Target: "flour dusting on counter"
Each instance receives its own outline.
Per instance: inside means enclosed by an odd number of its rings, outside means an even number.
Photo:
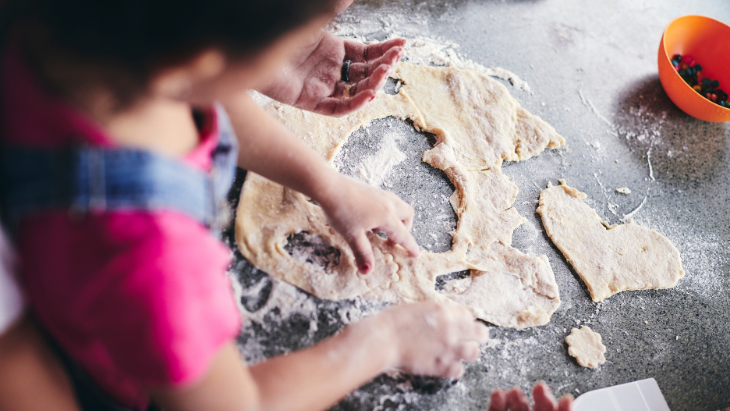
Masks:
[[[407,38],[408,42],[405,49],[406,61],[416,64],[452,67],[473,70],[483,73],[489,76],[507,80],[516,88],[532,93],[532,90],[527,82],[523,80],[517,75],[508,70],[498,67],[486,67],[471,60],[465,58],[456,51],[459,47],[456,43],[445,41],[440,41],[420,36],[413,38]],[[402,37],[397,34],[391,34],[388,38],[395,38]]]
[[[369,184],[376,187],[380,187],[394,167],[402,162],[406,159],[406,155],[400,151],[396,143],[396,136],[392,133],[386,133],[381,140],[381,146],[378,151],[363,160],[358,171],[358,176]]]

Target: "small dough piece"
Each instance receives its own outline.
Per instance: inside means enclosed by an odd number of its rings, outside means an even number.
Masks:
[[[631,221],[625,224],[611,226],[601,220],[594,210],[583,202],[586,195],[566,185],[565,181],[561,180],[561,186],[550,186],[541,192],[537,213],[541,214],[543,224],[549,236],[587,285],[593,300],[598,303],[616,293],[627,290],[673,288],[684,275],[679,251],[669,240],[653,230],[638,225]]]
[[[627,187],[619,187],[621,188],[616,188],[615,191],[620,194],[624,194],[627,195],[631,193],[631,190]]]
[[[606,348],[602,343],[602,339],[601,335],[593,331],[587,326],[583,326],[579,329],[573,328],[570,335],[566,337],[565,341],[569,346],[569,354],[576,358],[577,362],[583,367],[598,368],[598,366],[606,362],[605,356]]]

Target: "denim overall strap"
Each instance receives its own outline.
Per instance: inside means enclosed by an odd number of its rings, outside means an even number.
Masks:
[[[219,103],[215,103],[215,108],[218,122],[219,134],[219,140],[218,145],[213,154],[213,165],[212,176],[214,180],[216,198],[225,199],[235,179],[238,157],[239,145],[229,118],[224,108]]]
[[[227,201],[227,196],[232,186],[235,179],[238,160],[239,144],[228,116],[222,105],[216,102],[215,107],[218,122],[219,138],[219,143],[212,155],[212,159],[213,165],[211,175],[213,182],[214,195],[216,203],[216,218],[210,226],[214,232],[220,233],[229,225],[232,214],[230,207]]]
[[[84,147],[62,150],[54,150],[13,147],[5,147],[2,154],[2,173],[4,181],[5,214],[12,231],[23,217],[38,212],[63,209],[80,216],[86,213],[125,210],[151,210],[172,209],[186,214],[204,224],[210,225],[214,222],[217,209],[212,180],[208,175],[174,159],[139,150]]]
[[[229,222],[230,212],[226,203],[226,196],[234,179],[237,160],[237,142],[228,118],[222,107],[216,106],[221,140],[213,154],[213,168],[209,175],[176,159],[141,150],[99,148],[84,146],[68,149],[58,150],[17,147],[4,147],[0,161],[3,184],[4,215],[12,232],[23,217],[38,212],[62,209],[73,215],[81,216],[86,213],[124,210],[139,211],[174,210],[185,214],[216,231],[220,230]]]

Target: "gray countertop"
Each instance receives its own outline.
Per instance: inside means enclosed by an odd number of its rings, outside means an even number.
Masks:
[[[415,1],[378,1],[357,2],[340,17],[337,23],[371,39],[381,39],[394,32],[407,36],[421,35],[459,44],[458,52],[483,65],[507,68],[531,84],[533,94],[508,86],[513,96],[528,110],[550,123],[568,141],[565,148],[548,151],[525,162],[504,164],[503,172],[521,189],[513,206],[529,221],[515,231],[513,245],[525,252],[547,255],[560,288],[562,303],[548,325],[519,331],[491,326],[492,342],[485,347],[479,361],[468,366],[466,375],[459,381],[401,376],[380,376],[340,402],[333,410],[485,410],[492,388],[518,386],[524,389],[544,379],[558,394],[573,394],[650,377],[657,379],[671,410],[715,410],[730,406],[730,126],[691,119],[676,108],[664,93],[657,77],[656,54],[663,29],[674,17],[697,13],[730,23],[729,0],[655,0]],[[583,283],[546,236],[535,209],[541,188],[561,178],[588,195],[587,203],[610,223],[621,223],[621,217],[641,207],[633,216],[637,222],[665,234],[680,250],[686,275],[674,290],[622,292],[597,305],[591,301]],[[242,286],[241,302],[248,320],[238,342],[247,359],[253,361],[305,347],[331,335],[374,307],[364,301],[323,302],[298,291],[286,290],[238,256],[231,270]],[[429,148],[429,137],[417,132],[406,122],[387,118],[353,134],[341,154],[342,171],[348,173],[361,156],[374,153],[383,134],[394,130],[408,137],[398,143],[409,159],[397,166],[388,187],[414,206],[418,214],[413,231],[420,245],[433,251],[448,250],[455,217],[451,211],[440,224],[434,223],[434,214],[445,210],[428,206],[434,194],[449,196],[454,189],[441,173],[420,162],[421,153]],[[568,354],[564,338],[577,325],[587,324],[604,337],[607,362],[597,370],[580,367]],[[626,186],[633,193],[623,196],[613,191]]]

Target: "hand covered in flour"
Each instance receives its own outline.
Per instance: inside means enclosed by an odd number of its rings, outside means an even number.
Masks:
[[[300,50],[290,58],[288,63],[269,83],[257,90],[278,101],[299,108],[321,114],[333,116],[341,116],[358,110],[374,98],[377,91],[383,87],[390,72],[402,56],[405,39],[393,39],[380,43],[368,45],[353,41],[343,39],[330,33],[322,32],[320,37],[312,40],[310,45]],[[351,61],[349,68],[349,82],[342,80],[344,61]]]
[[[572,396],[568,395],[563,396],[559,402],[556,401],[549,387],[543,382],[538,382],[533,389],[534,408],[530,408],[529,402],[526,396],[520,389],[515,387],[506,393],[501,389],[495,390],[491,395],[490,403],[488,411],[568,411],[572,410],[572,404],[573,400]]]
[[[399,244],[415,257],[420,254],[419,246],[409,232],[412,226],[414,213],[412,207],[403,201],[397,195],[376,188],[341,174],[337,173],[331,181],[325,194],[319,196],[316,200],[322,208],[331,226],[343,236],[350,246],[354,254],[359,271],[364,274],[369,273],[374,266],[374,257],[371,243],[366,232],[385,232],[391,245]]]
[[[389,346],[393,351],[390,367],[413,374],[453,378],[459,378],[464,372],[462,361],[475,361],[481,354],[479,344],[487,342],[489,336],[488,329],[474,318],[470,311],[462,306],[432,302],[401,305],[389,308],[371,319],[383,322],[378,325],[392,333]]]

